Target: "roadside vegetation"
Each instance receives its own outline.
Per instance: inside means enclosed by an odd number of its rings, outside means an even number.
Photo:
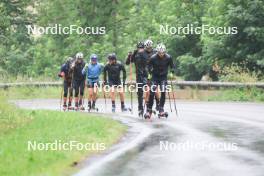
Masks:
[[[107,148],[119,140],[126,130],[126,127],[118,122],[101,116],[82,113],[70,112],[65,112],[67,113],[44,110],[37,111],[33,110],[25,110],[19,109],[12,105],[8,104],[5,97],[1,96],[0,99],[0,158],[1,162],[0,169],[0,175],[19,175],[23,176],[36,175],[67,175],[71,173],[76,169],[75,165],[81,161],[95,153],[101,152],[98,150],[77,150],[75,147],[72,151],[66,150],[47,150],[28,151],[28,141],[35,141],[39,143],[48,143],[60,140],[63,144],[72,141],[77,141],[83,144],[88,144],[104,143],[106,148]]]

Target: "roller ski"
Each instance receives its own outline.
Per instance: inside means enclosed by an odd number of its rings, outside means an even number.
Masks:
[[[89,108],[88,106],[88,112],[98,112],[100,110],[96,107],[91,107]]]

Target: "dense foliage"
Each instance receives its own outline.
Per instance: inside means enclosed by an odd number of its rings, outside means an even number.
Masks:
[[[147,1],[133,0],[95,0],[91,1],[73,0],[1,0],[0,6],[0,76],[11,76],[24,75],[28,77],[55,77],[60,66],[66,58],[80,51],[84,52],[87,61],[91,53],[97,53],[100,57],[101,61],[105,62],[108,52],[116,52],[120,60],[124,60],[128,52],[134,49],[137,42],[149,38],[153,40],[155,45],[159,42],[165,43],[177,66],[177,75],[187,80],[200,80],[203,75],[211,73],[213,64],[217,61],[221,69],[235,63],[259,76],[264,74],[264,2],[260,0],[158,0]],[[26,25],[34,25],[46,27],[57,24],[64,26],[76,25],[83,27],[105,27],[105,34],[90,35],[66,34],[44,34],[39,36],[29,35]],[[160,25],[174,27],[191,25],[196,28],[206,24],[213,27],[237,27],[237,34],[211,34],[207,32],[199,34],[171,34],[160,33]]]

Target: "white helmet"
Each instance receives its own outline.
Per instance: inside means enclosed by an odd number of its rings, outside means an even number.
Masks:
[[[79,58],[83,58],[83,53],[82,52],[78,52],[76,55],[77,60]]]
[[[166,48],[164,44],[160,43],[161,44],[158,44],[156,48],[157,52],[161,53],[165,53],[166,52]]]
[[[151,48],[153,44],[153,42],[149,39],[147,39],[144,44],[146,48]]]

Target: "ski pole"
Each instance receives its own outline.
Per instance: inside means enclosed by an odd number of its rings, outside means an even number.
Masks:
[[[132,84],[132,59],[130,55],[130,87]],[[133,115],[133,97],[132,90],[130,90],[130,94],[131,104],[131,112]]]
[[[172,112],[172,108],[171,103],[170,93],[167,91],[169,101],[170,109],[171,113]]]
[[[84,104],[85,100],[85,96],[86,86],[85,79],[84,82],[84,87],[83,92],[84,90],[83,95],[82,102],[82,106],[85,107]],[[81,90],[81,87],[80,88]]]
[[[149,94],[148,96],[146,92],[145,94],[144,101],[143,111],[142,115],[142,119],[144,117],[144,113],[146,108],[146,104],[149,98]],[[143,94],[143,96],[144,96],[144,95]]]
[[[90,98],[89,93],[89,87],[88,89],[87,85],[85,85],[85,89],[87,98],[87,106],[88,104],[87,108],[88,106],[88,112],[89,110],[89,96]],[[84,94],[85,94],[85,93],[84,92]]]
[[[63,94],[64,84],[62,84],[61,94],[60,103],[60,108],[59,106],[61,112],[62,100]]]
[[[105,85],[103,83],[103,94],[105,105],[105,111],[107,106],[106,104],[106,100],[105,89]]]
[[[178,113],[176,105],[176,99],[174,93],[172,80],[171,78],[170,81],[172,88],[173,98],[174,104],[174,108],[177,116],[178,118]]]

